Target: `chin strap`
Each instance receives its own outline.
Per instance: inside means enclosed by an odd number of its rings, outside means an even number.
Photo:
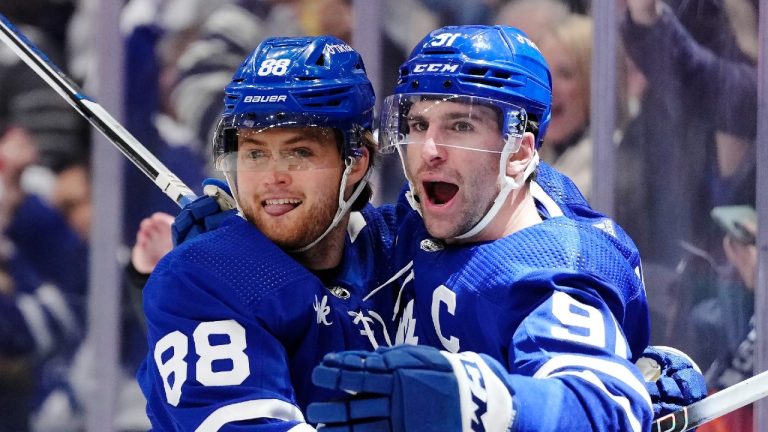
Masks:
[[[401,163],[404,175],[408,183],[409,190],[405,192],[405,197],[410,205],[419,215],[423,217],[419,201],[416,197],[414,192],[415,188],[407,172],[406,166],[405,159],[400,146],[396,146],[396,147]]]
[[[237,211],[237,215],[245,220],[245,216],[242,210],[238,197],[238,191],[236,187],[236,171],[224,171],[223,173],[227,183],[230,189],[232,197],[234,201]]]
[[[533,155],[527,166],[522,174],[518,176],[519,180],[506,175],[506,162],[511,154],[515,152],[519,149],[519,143],[512,152],[512,145],[506,145],[501,154],[499,172],[499,182],[501,188],[494,201],[492,206],[475,226],[466,232],[453,238],[459,240],[466,240],[478,234],[494,219],[509,195],[514,190],[518,190],[524,185],[526,180],[534,171],[538,165],[539,161],[539,156],[537,150]]]
[[[453,239],[464,240],[472,237],[476,235],[481,231],[493,220],[511,192],[520,188],[524,185],[527,178],[534,172],[538,165],[539,161],[539,154],[536,150],[524,171],[519,177],[519,181],[512,177],[506,175],[506,162],[510,155],[518,151],[520,147],[520,140],[516,140],[511,143],[507,143],[502,151],[499,164],[499,176],[498,183],[501,188],[494,201],[492,206],[475,226],[468,231],[460,235],[453,237]],[[414,193],[415,189],[411,180],[407,173],[405,159],[400,146],[396,146],[409,187],[409,191],[406,191],[405,196],[411,207],[423,217],[420,204]]]
[[[307,251],[319,243],[331,231],[336,227],[348,211],[351,206],[362,192],[367,184],[371,171],[369,168],[364,177],[360,181],[348,200],[344,201],[344,193],[346,189],[346,181],[353,167],[356,162],[354,158],[350,156],[345,161],[345,170],[340,181],[338,207],[335,216],[325,231],[318,237],[307,245],[300,248],[288,251],[291,253],[298,253]]]

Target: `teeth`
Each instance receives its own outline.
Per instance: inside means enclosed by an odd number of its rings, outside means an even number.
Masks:
[[[265,203],[267,205],[276,205],[295,204],[300,204],[301,202],[300,200],[296,199],[273,199],[269,200],[266,200]]]

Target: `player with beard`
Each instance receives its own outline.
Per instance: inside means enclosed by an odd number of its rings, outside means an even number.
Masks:
[[[171,250],[158,264],[145,287],[142,299],[147,320],[149,352],[136,377],[147,400],[147,412],[155,430],[308,430],[302,412],[309,402],[334,393],[311,386],[309,372],[331,350],[372,348],[355,324],[350,311],[369,310],[370,302],[363,299],[367,287],[377,285],[379,275],[388,275],[387,258],[376,260],[355,251],[379,250],[361,243],[386,244],[388,237],[381,213],[371,214],[367,203],[370,193],[366,180],[376,147],[370,135],[375,97],[359,54],[334,36],[265,39],[243,63],[226,89],[225,108],[214,142],[214,164],[228,180],[240,217],[228,217],[217,230],[200,235]],[[350,223],[350,210],[361,210],[368,224]]]
[[[447,269],[462,273],[462,261],[466,256],[444,262],[430,262],[429,266],[421,266],[423,252],[440,252],[445,246],[434,238],[445,239],[445,243],[462,243],[461,237],[472,236],[472,242],[493,240],[495,236],[504,236],[506,232],[519,230],[521,226],[533,226],[542,221],[531,214],[536,211],[540,212],[544,218],[556,220],[566,225],[573,224],[584,228],[584,224],[565,220],[557,217],[563,214],[575,220],[588,220],[587,231],[594,235],[592,224],[603,225],[608,231],[612,225],[609,220],[592,211],[570,181],[545,166],[541,166],[538,181],[525,185],[526,193],[509,194],[521,188],[516,178],[509,179],[505,177],[481,175],[483,173],[499,173],[501,164],[499,155],[504,153],[511,158],[513,171],[519,170],[513,177],[529,177],[530,172],[536,167],[535,157],[531,156],[531,140],[535,131],[539,143],[546,129],[547,114],[549,107],[547,74],[544,81],[539,80],[540,89],[527,100],[520,98],[521,107],[503,103],[496,105],[492,100],[454,98],[431,94],[420,94],[417,98],[404,100],[407,110],[399,111],[414,114],[410,117],[385,116],[385,121],[392,120],[391,124],[408,124],[408,128],[412,128],[412,134],[403,132],[402,137],[417,137],[422,133],[428,133],[430,124],[446,124],[451,126],[441,130],[443,135],[448,136],[474,135],[470,142],[453,143],[433,137],[422,141],[427,142],[423,147],[432,163],[419,165],[418,160],[422,154],[403,147],[404,159],[410,178],[421,180],[417,183],[412,182],[412,190],[416,191],[416,196],[430,200],[422,208],[427,226],[436,233],[432,238],[423,238],[423,223],[419,214],[406,209],[403,227],[400,238],[410,240],[399,242],[403,247],[400,257],[415,256],[419,276],[424,275],[432,277],[429,273],[442,277],[439,271],[431,272],[430,270]],[[435,327],[439,336],[433,337],[432,331],[424,331],[419,325],[437,324],[440,320],[435,320],[435,315],[419,315],[418,319],[414,319],[414,310],[420,314],[431,308],[429,314],[440,313],[442,305],[450,308],[450,293],[446,299],[441,297],[448,290],[433,290],[429,283],[421,284],[424,279],[418,281],[425,294],[416,294],[415,299],[430,295],[433,304],[429,307],[429,299],[414,309],[414,293],[407,281],[417,272],[408,272],[410,263],[403,262],[406,276],[404,280],[397,281],[404,284],[403,296],[395,300],[405,307],[399,309],[402,324],[400,333],[394,342],[416,342],[420,336],[422,342],[454,351],[465,351],[462,340],[453,336],[441,339],[440,327]],[[229,182],[233,187],[238,197],[253,196],[251,203],[260,203],[247,212],[258,227],[261,221],[267,221],[271,224],[280,216],[301,202],[301,196],[272,196],[256,187],[246,192],[239,176],[235,182],[230,173]],[[499,317],[495,310],[480,310],[472,320],[466,320],[467,324],[477,324],[469,327],[479,335],[469,348],[483,353],[487,349],[494,358],[504,357],[497,343],[500,338],[493,324]],[[432,404],[436,399],[432,393],[424,392],[425,397],[418,397],[418,391],[408,397],[399,399],[390,404],[377,404],[376,415],[380,420],[390,414],[383,411],[390,407],[400,410],[400,414],[407,412],[418,414],[428,411],[420,402]],[[639,265],[634,247],[629,240],[619,230],[614,240],[613,249],[621,249],[620,256],[612,255],[612,259],[623,263],[623,269]],[[639,397],[642,404],[642,382],[639,388],[632,386],[638,383],[635,369],[625,360],[616,362],[624,380],[617,385],[621,391],[635,391],[634,397]],[[520,275],[519,269],[513,268],[516,259],[522,258],[511,253],[509,262],[503,259],[500,263],[486,262],[483,258],[475,261],[487,268],[489,278],[501,272],[512,279]],[[441,165],[439,153],[443,151],[443,147],[469,152],[464,156],[477,152],[478,158],[466,160],[476,165]],[[455,420],[456,416],[444,413],[438,415],[441,421],[436,421],[431,417],[423,417],[407,426],[414,428],[423,428],[428,422],[440,427],[457,426],[444,422]],[[620,393],[618,407],[612,406],[613,412],[619,419],[618,423],[624,422],[634,426],[631,412],[628,416],[622,402],[638,402],[633,399],[622,399]],[[241,135],[243,148],[249,151],[260,149],[262,132],[254,138],[244,131]],[[283,231],[268,227],[264,230],[283,246],[296,247],[303,242],[286,243],[290,237],[284,235]],[[405,358],[409,361],[404,366],[424,365],[413,361],[410,351],[394,350],[395,362],[398,358]],[[502,123],[509,136],[503,136],[505,144],[509,143],[509,147],[496,148]],[[563,390],[554,379],[546,382],[555,397]],[[583,426],[583,416],[574,416],[566,426]],[[521,108],[527,108],[533,117],[544,120],[538,123],[538,130],[534,126],[536,121],[527,122],[526,112]],[[380,289],[383,285],[371,285],[369,288],[376,292],[376,297],[393,291]],[[505,202],[507,196],[513,196],[512,201],[513,205],[508,207],[495,206],[494,202]],[[331,422],[345,420],[338,417],[343,410],[334,412],[334,418],[318,418],[319,420]],[[497,213],[505,223],[492,223],[488,230],[484,230],[489,221],[495,218]],[[638,278],[632,269],[632,280],[628,285],[630,289],[636,289]],[[529,127],[526,147],[519,155],[518,152],[523,144],[525,127]],[[567,393],[560,400],[577,405],[572,394]],[[276,136],[275,142],[290,142],[292,138]],[[465,279],[466,283],[476,283],[480,287],[484,287],[484,281]],[[566,314],[566,321],[574,317],[578,321],[579,309],[571,315]],[[331,383],[325,381],[320,384],[335,386],[350,383],[340,383],[335,380]],[[590,394],[594,398],[589,402],[602,402],[601,395]],[[383,269],[387,263],[380,260],[374,268]],[[469,271],[479,270],[476,274],[482,274],[484,269],[474,268],[470,262]],[[642,319],[636,332],[640,335],[644,332]],[[439,85],[449,84],[447,88],[454,83],[443,78]],[[528,266],[527,257],[518,263],[522,267]],[[444,328],[452,330],[461,324],[453,323]],[[542,396],[542,392],[533,392],[527,397]],[[362,275],[371,270],[369,265],[358,274]],[[674,380],[666,380],[665,385],[676,385]],[[489,287],[489,293],[493,294],[499,287]],[[403,405],[398,403],[407,400],[408,409],[403,409]],[[533,76],[527,81],[535,83],[538,77]],[[509,320],[519,319],[521,315],[515,314]],[[363,390],[376,390],[368,384]],[[521,301],[530,301],[531,297],[521,297]],[[413,70],[428,70],[427,65]],[[615,331],[609,336],[619,340]],[[449,72],[452,68],[449,63],[444,63]],[[438,372],[447,372],[443,364]],[[379,383],[386,386],[388,380],[384,379]],[[564,301],[562,296],[558,296],[556,301],[560,302]],[[437,59],[429,65],[440,65]],[[498,76],[504,76],[506,71],[501,70]],[[591,359],[597,364],[600,356]],[[471,307],[478,311],[476,301]],[[439,36],[435,42],[439,41],[447,36]],[[642,297],[635,304],[642,305]],[[609,355],[604,355],[611,360],[617,360]],[[353,247],[362,245],[358,240]],[[379,312],[385,312],[386,308],[379,308]],[[637,307],[633,305],[630,309],[634,312]],[[413,141],[414,147],[418,146],[419,142]],[[498,263],[509,268],[499,268]],[[415,246],[408,241],[415,239]],[[335,367],[331,359],[331,371]],[[393,414],[393,423],[403,418],[395,419]],[[669,374],[676,373],[677,369],[673,369]],[[264,101],[260,96],[256,102]],[[365,410],[357,414],[366,415]],[[506,73],[507,78],[515,75]],[[549,195],[542,193],[542,187]],[[558,235],[567,231],[561,229]],[[435,371],[427,370],[427,375]],[[331,351],[332,345],[325,348]],[[533,195],[535,201],[529,201]],[[451,204],[460,203],[451,208]],[[214,212],[218,209],[214,203]],[[445,405],[454,408],[459,407],[451,405]],[[418,203],[414,202],[414,206],[419,207]],[[195,213],[198,209],[187,212]],[[494,364],[489,357],[488,362]],[[608,380],[612,386],[616,384]],[[370,419],[362,419],[361,423]],[[403,425],[395,424],[395,428]],[[347,366],[355,367],[354,363]],[[376,246],[372,243],[366,246]],[[638,411],[643,412],[642,406]],[[577,332],[583,331],[577,328]],[[626,419],[620,417],[626,415]]]
[[[401,346],[370,352],[355,351],[330,354],[314,372],[313,381],[323,387],[350,392],[344,400],[309,405],[308,418],[333,430],[393,430],[594,431],[649,431],[654,412],[639,369],[633,364],[647,347],[649,330],[648,312],[637,249],[620,227],[588,208],[571,182],[558,192],[551,170],[535,180],[539,148],[550,118],[552,77],[537,47],[520,30],[502,26],[462,26],[437,29],[420,42],[402,67],[396,91],[382,104],[380,148],[399,151],[410,187],[402,201],[394,262],[400,276],[395,283],[399,326],[395,340]],[[551,197],[576,203],[558,208]]]

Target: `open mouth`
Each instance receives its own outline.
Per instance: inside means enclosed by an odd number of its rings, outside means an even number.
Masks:
[[[270,215],[274,216],[278,216],[287,213],[302,204],[302,200],[298,199],[290,198],[283,198],[281,199],[269,199],[262,201],[262,205],[265,211]]]
[[[442,205],[446,204],[454,198],[460,188],[457,185],[445,182],[424,182],[423,185],[429,202],[435,205]]]

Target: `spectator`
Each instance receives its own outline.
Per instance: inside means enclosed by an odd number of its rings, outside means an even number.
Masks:
[[[754,349],[757,336],[755,328],[752,297],[754,294],[757,269],[757,249],[754,243],[728,233],[722,240],[723,247],[729,266],[727,275],[719,287],[720,296],[709,301],[719,306],[716,310],[721,317],[728,314],[727,322],[719,322],[719,327],[713,327],[709,337],[726,333],[721,336],[722,346],[719,357],[706,372],[708,386],[713,392],[729,387],[754,375]],[[700,432],[752,431],[752,405],[748,406],[722,417],[699,429]],[[748,217],[741,221],[741,225],[753,239],[757,234],[756,217]]]
[[[708,216],[712,206],[728,204],[755,204],[754,140],[756,124],[756,66],[739,48],[721,1],[680,2],[676,10],[657,0],[628,0],[628,13],[621,31],[628,54],[649,82],[643,98],[641,112],[628,126],[619,149],[620,170],[632,166],[639,167],[632,179],[624,178],[630,188],[617,189],[617,219],[635,239],[646,261],[673,268],[684,252],[679,247],[680,240],[694,244],[716,257],[722,257],[719,232]],[[674,173],[675,181],[669,181],[667,176],[659,173]]]
[[[582,15],[572,14],[543,36],[538,44],[552,71],[552,116],[546,139],[546,144],[540,151],[542,159],[564,174],[571,178],[587,199],[591,196],[592,178],[592,141],[589,133],[590,115],[590,95],[592,36],[592,23],[590,18]]]
[[[76,418],[71,415],[76,409],[76,403],[67,395],[71,394],[67,376],[71,359],[82,335],[86,265],[86,254],[83,242],[69,227],[64,219],[41,199],[24,191],[21,186],[21,173],[36,160],[38,152],[32,134],[22,127],[12,126],[0,134],[0,174],[2,185],[0,208],[3,212],[2,238],[4,246],[0,266],[5,276],[3,292],[0,296],[0,309],[4,318],[0,327],[0,361],[3,365],[1,402],[3,406],[2,430],[28,430],[30,413],[34,412],[35,422],[54,413],[61,430],[72,429]]]
[[[224,1],[190,3],[183,0],[165,0],[160,2],[141,0],[131,0],[122,11],[121,26],[125,35],[126,75],[125,88],[126,128],[186,184],[198,184],[204,177],[207,153],[200,153],[208,142],[199,142],[188,128],[179,122],[177,111],[170,101],[170,90],[178,74],[178,58],[187,46],[198,36],[199,27],[207,15]],[[157,211],[172,212],[178,209],[144,174],[126,162],[124,177],[126,186],[123,227],[123,241],[127,244],[131,243],[141,220]]]
[[[57,170],[75,160],[82,160],[88,153],[87,131],[85,122],[62,98],[33,72],[14,54],[3,44],[0,48],[0,124],[13,124],[22,126],[31,133],[40,153],[37,163],[53,170]],[[47,0],[3,1],[0,11],[10,20],[59,66],[65,64],[61,34],[71,12],[71,2],[62,2]]]
[[[619,175],[616,193],[616,218],[632,236],[644,257],[645,276],[649,286],[649,304],[653,312],[656,334],[651,343],[676,346],[688,352],[705,371],[717,356],[717,350],[724,345],[712,332],[743,328],[747,322],[722,309],[719,300],[705,301],[723,295],[721,263],[724,259],[721,232],[708,215],[715,205],[741,204],[754,205],[756,176],[754,153],[756,122],[756,70],[754,62],[741,50],[725,4],[732,0],[661,3],[655,0],[628,0],[626,17],[620,30],[628,55],[647,80],[638,115],[628,123],[617,151]],[[748,7],[750,0],[733,0]],[[703,334],[707,336],[697,342],[692,338]],[[700,319],[691,319],[692,309]],[[739,336],[729,336],[730,344]]]
[[[53,193],[53,205],[64,217],[70,226],[80,237],[85,242],[89,241],[91,217],[90,170],[86,164],[74,164],[65,168],[58,174]]]

